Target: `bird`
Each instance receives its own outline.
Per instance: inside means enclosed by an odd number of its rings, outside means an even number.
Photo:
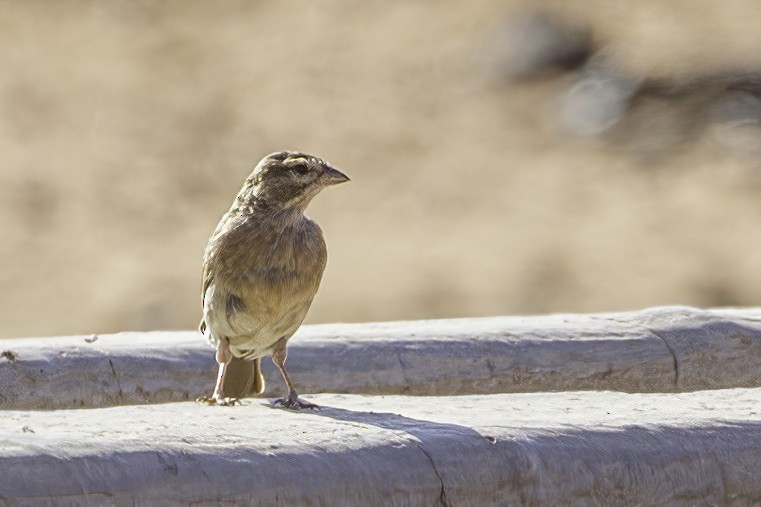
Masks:
[[[270,356],[282,375],[288,390],[286,396],[273,402],[274,406],[292,409],[319,408],[301,399],[286,371],[287,342],[303,322],[319,286],[327,261],[327,249],[320,226],[303,213],[311,200],[324,188],[349,181],[348,176],[319,157],[296,151],[282,151],[268,154],[258,163],[208,241],[203,258],[201,299],[203,314],[199,329],[209,343],[216,348],[217,378],[212,396],[198,398],[201,403],[221,405],[239,404],[239,398],[262,393],[264,389],[264,379],[261,372],[261,358]]]

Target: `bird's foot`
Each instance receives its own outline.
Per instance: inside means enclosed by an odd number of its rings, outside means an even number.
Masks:
[[[197,403],[209,405],[230,406],[241,405],[240,399],[236,398],[217,396],[203,396],[196,399]]]
[[[282,408],[294,410],[310,409],[311,410],[319,409],[320,407],[317,405],[303,400],[299,398],[295,395],[289,397],[277,399],[272,402],[272,406],[278,408]]]

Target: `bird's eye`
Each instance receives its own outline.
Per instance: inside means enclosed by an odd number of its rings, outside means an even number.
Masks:
[[[308,171],[308,166],[304,163],[298,163],[291,166],[291,169],[298,173],[298,174],[303,175],[307,173]]]

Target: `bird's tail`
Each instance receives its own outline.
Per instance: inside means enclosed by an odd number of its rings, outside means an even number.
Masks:
[[[260,358],[257,358],[252,361],[234,357],[227,366],[223,388],[224,397],[242,398],[259,394],[263,392],[265,387],[265,382],[261,371]]]

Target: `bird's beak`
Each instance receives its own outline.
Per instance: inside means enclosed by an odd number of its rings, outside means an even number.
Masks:
[[[326,186],[338,184],[345,182],[350,181],[350,178],[345,174],[337,169],[330,166],[327,166],[325,173],[322,176],[323,181]]]

